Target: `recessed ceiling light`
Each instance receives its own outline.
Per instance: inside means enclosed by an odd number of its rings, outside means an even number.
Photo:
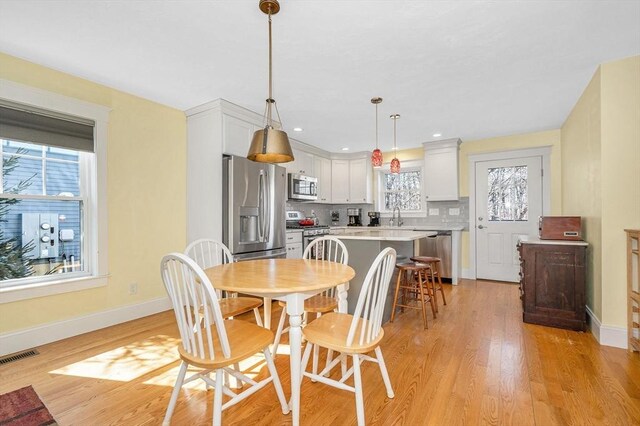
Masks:
[[[347,147],[342,148],[343,151],[347,151],[350,149]]]
[[[440,133],[437,133],[433,134],[433,137],[440,137],[443,135]]]
[[[297,127],[293,128],[293,131],[298,132],[302,132],[303,130],[304,129],[300,127]]]

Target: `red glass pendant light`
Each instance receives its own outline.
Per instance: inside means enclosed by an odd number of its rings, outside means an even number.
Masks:
[[[376,111],[376,115],[375,119],[376,127],[375,131],[376,147],[373,151],[371,157],[372,166],[375,168],[381,167],[383,163],[383,156],[381,151],[378,147],[378,105],[384,100],[380,97],[375,97],[370,100],[375,106]]]
[[[398,174],[400,171],[400,162],[397,158],[396,155],[397,151],[396,138],[396,133],[397,121],[400,117],[400,115],[398,114],[393,114],[389,117],[394,121],[394,157],[390,165],[390,172],[393,174]]]

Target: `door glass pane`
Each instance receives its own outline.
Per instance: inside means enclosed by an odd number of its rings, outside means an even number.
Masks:
[[[528,221],[527,176],[527,166],[516,166],[514,167],[501,167],[488,169],[488,221]]]

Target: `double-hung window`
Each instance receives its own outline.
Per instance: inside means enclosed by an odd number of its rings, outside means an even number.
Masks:
[[[0,179],[0,293],[4,298],[11,291],[37,288],[38,292],[31,295],[11,296],[8,301],[53,293],[77,290],[87,286],[103,285],[106,271],[106,258],[100,259],[100,247],[106,247],[106,227],[99,223],[107,217],[99,212],[105,201],[100,196],[105,182],[98,183],[96,121],[89,118],[46,109],[39,106],[19,103],[0,97],[0,157],[2,161]],[[58,286],[57,290],[43,292],[43,286],[74,283],[71,287]],[[100,279],[102,284],[90,283],[92,279]],[[64,99],[61,105],[68,106],[68,100]],[[100,129],[102,134],[106,135],[105,129]]]
[[[390,215],[397,206],[405,216],[420,216],[425,214],[425,205],[423,193],[423,166],[421,161],[404,161],[399,174],[392,174],[387,166],[378,170],[378,208],[381,213]]]

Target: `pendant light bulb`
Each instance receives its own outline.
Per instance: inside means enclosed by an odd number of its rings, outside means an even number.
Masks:
[[[393,127],[394,129],[394,157],[390,165],[390,170],[391,174],[399,174],[400,170],[400,162],[397,158],[397,147],[396,143],[397,143],[396,137],[397,133],[397,121],[401,116],[398,114],[394,114],[390,116],[394,123]]]
[[[380,168],[383,163],[383,156],[381,151],[378,147],[378,106],[382,101],[383,99],[379,97],[375,97],[370,100],[375,106],[375,134],[376,146],[372,153],[371,158],[371,163],[374,168]]]
[[[276,102],[272,95],[272,21],[271,16],[276,14],[280,11],[280,6],[277,0],[260,0],[259,7],[262,12],[268,15],[269,41],[269,63],[268,78],[269,90],[264,117],[265,127],[255,132],[247,155],[248,159],[256,162],[273,163],[283,163],[293,161],[294,157],[287,134],[283,130],[275,129],[273,123],[272,109],[274,108],[278,118],[278,122],[282,123],[277,107]]]

